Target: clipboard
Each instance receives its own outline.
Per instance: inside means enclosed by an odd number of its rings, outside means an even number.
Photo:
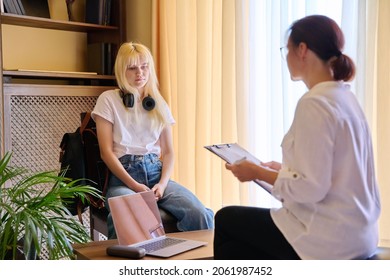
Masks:
[[[223,144],[217,144],[205,146],[203,147],[205,148],[213,153],[218,156],[226,162],[230,164],[233,164],[238,161],[245,159],[259,165],[261,164],[261,161],[254,156],[249,152],[236,143],[227,143]],[[253,181],[260,186],[269,193],[271,194],[272,186],[266,182],[257,179]]]

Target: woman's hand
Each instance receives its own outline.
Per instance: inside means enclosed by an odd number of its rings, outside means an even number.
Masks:
[[[235,177],[241,182],[245,182],[249,181],[258,180],[264,181],[272,185],[274,184],[278,175],[278,171],[281,167],[281,164],[276,162],[264,163],[259,165],[247,160],[243,160],[234,164],[230,164],[226,163],[225,167],[232,172]]]
[[[281,168],[281,163],[274,161],[269,161],[271,162],[262,163],[261,165],[277,171],[279,171]]]
[[[225,165],[226,169],[230,170],[237,179],[241,182],[251,181],[257,179],[257,176],[255,168],[257,165],[250,161],[246,160],[242,160],[238,162],[233,164],[226,163]]]

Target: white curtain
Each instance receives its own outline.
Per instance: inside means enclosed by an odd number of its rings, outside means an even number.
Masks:
[[[174,145],[176,157],[173,179],[181,183],[195,193],[205,205],[216,211],[225,205],[232,204],[247,204],[248,196],[245,187],[240,187],[238,182],[224,167],[222,160],[208,152],[203,146],[225,142],[246,142],[248,122],[245,116],[245,107],[246,97],[237,100],[236,92],[245,93],[249,91],[245,89],[245,79],[248,71],[244,64],[237,63],[237,61],[247,61],[247,39],[246,32],[248,28],[245,20],[248,10],[245,5],[248,1],[234,0],[153,0],[153,51],[159,72],[161,92],[171,107],[176,123],[173,129]],[[236,56],[239,51],[240,57]]]
[[[352,87],[361,102],[362,106],[371,101],[365,90],[366,81],[365,77],[366,53],[366,1],[336,0],[280,0],[270,0],[258,1],[254,0],[250,2],[249,33],[250,74],[249,85],[249,102],[250,106],[249,127],[254,128],[249,133],[250,144],[249,148],[262,160],[281,160],[281,150],[279,144],[291,123],[297,101],[307,89],[302,82],[291,82],[286,63],[282,59],[278,49],[286,45],[286,32],[293,21],[311,14],[322,14],[333,18],[343,29],[346,43],[344,52],[355,60],[359,66],[356,78],[352,83]],[[276,201],[255,186],[251,186],[251,204],[259,206],[275,206],[279,205]]]

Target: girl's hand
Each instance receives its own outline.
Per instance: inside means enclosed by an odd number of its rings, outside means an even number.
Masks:
[[[161,183],[157,183],[156,186],[155,184],[151,190],[154,192],[156,199],[156,200],[160,200],[163,196],[166,186],[167,185],[162,185]]]
[[[136,192],[150,191],[149,187],[145,186],[147,185],[142,184],[138,184],[133,190]]]

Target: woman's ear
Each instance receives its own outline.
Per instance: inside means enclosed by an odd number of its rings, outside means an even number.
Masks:
[[[297,47],[299,57],[303,58],[304,60],[306,57],[307,53],[309,49],[307,46],[307,44],[303,42],[301,42],[300,44],[299,42],[298,49]]]

